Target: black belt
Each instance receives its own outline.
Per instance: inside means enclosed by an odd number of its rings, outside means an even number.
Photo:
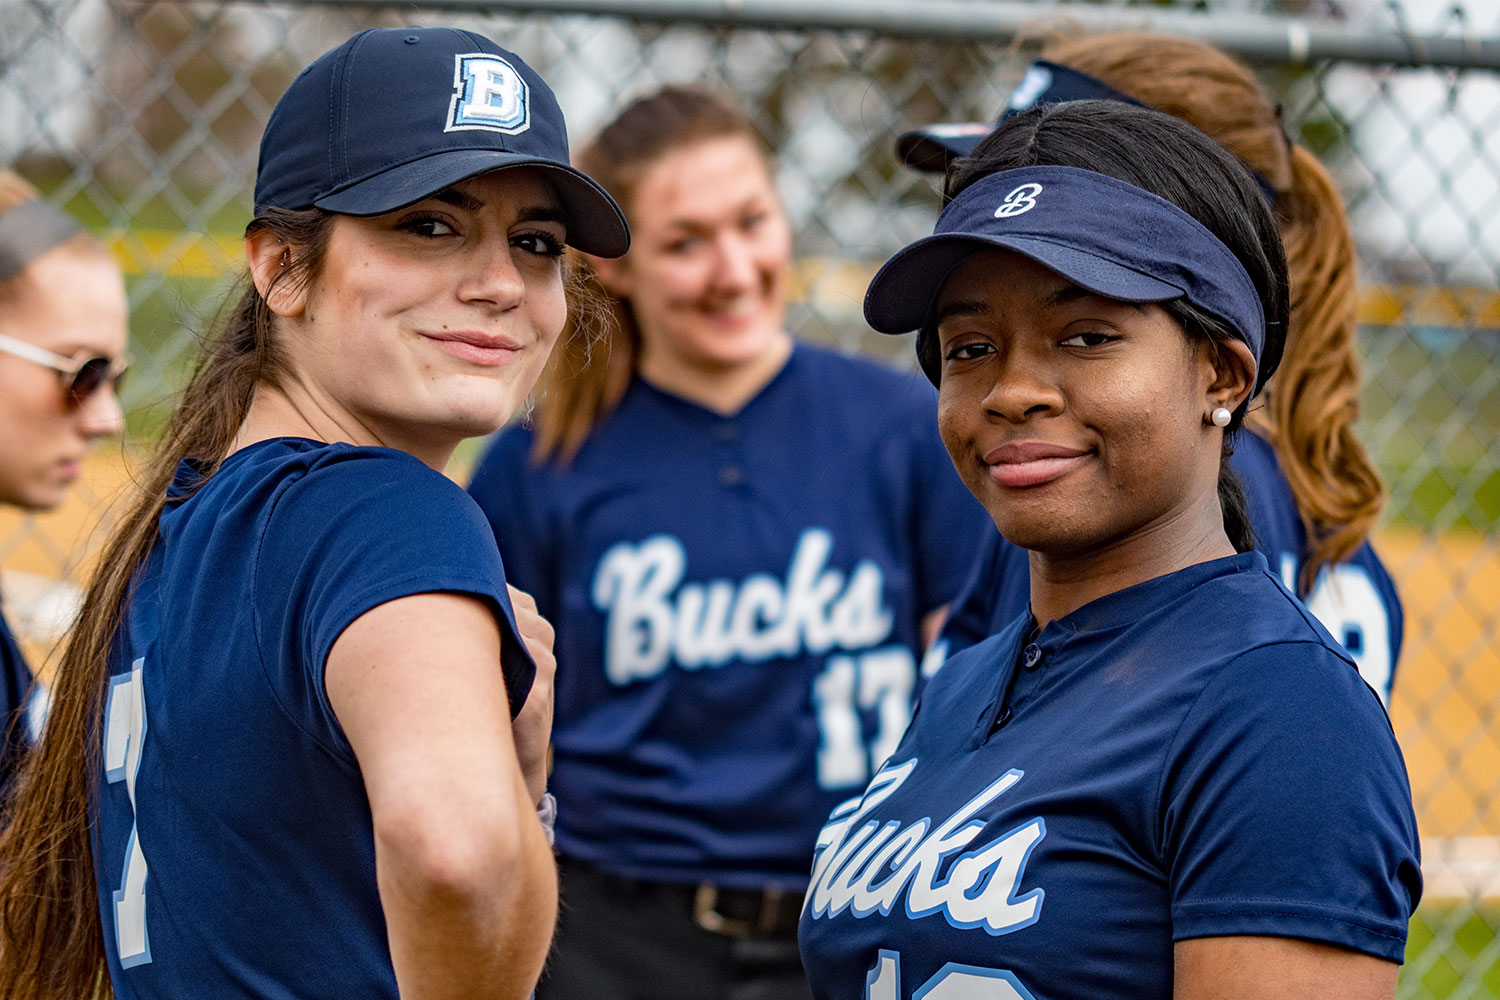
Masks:
[[[738,938],[795,938],[805,895],[801,890],[729,888],[708,881],[697,883],[661,882],[634,879],[604,871],[586,862],[564,858],[562,862],[565,876],[584,871],[612,890],[636,896],[655,896],[681,908],[702,929],[722,936]]]

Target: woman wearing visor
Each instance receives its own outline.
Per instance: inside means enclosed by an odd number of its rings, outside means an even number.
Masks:
[[[1031,606],[997,635],[954,656],[930,682],[904,739],[862,797],[837,809],[821,835],[799,937],[815,995],[826,1000],[1091,997],[1174,998],[1313,996],[1357,1000],[1391,997],[1421,884],[1415,822],[1402,758],[1380,703],[1348,655],[1288,591],[1252,544],[1235,475],[1222,460],[1253,396],[1279,363],[1288,313],[1286,268],[1274,220],[1247,171],[1211,139],[1172,117],[1126,104],[1084,101],[1029,110],[1006,122],[952,169],[936,233],[903,249],[877,273],[866,297],[866,319],[880,332],[919,330],[918,360],[939,389],[939,428],[958,469],[1006,539],[1029,552]]]
[[[507,584],[484,515],[441,471],[460,440],[496,430],[527,395],[569,313],[565,243],[604,257],[624,252],[629,235],[615,202],[569,163],[564,121],[550,89],[519,57],[470,32],[428,28],[366,30],[312,63],[280,99],[261,142],[254,217],[244,239],[250,277],[226,328],[209,346],[102,560],[66,654],[45,736],[22,773],[18,799],[0,844],[0,994],[12,1000],[110,995],[120,998],[526,998],[539,973],[555,919],[556,887],[543,786],[551,707],[551,630]]]
[[[126,298],[120,270],[104,247],[72,219],[41,198],[34,186],[10,171],[0,170],[0,428],[0,502],[27,512],[52,510],[64,501],[94,441],[121,431],[122,411],[115,393],[126,366]],[[0,614],[0,725],[4,726],[0,757],[0,788],[8,788],[27,744],[34,741],[46,701],[33,690],[33,677],[5,619]]]
[[[1275,376],[1256,401],[1230,461],[1246,490],[1249,520],[1268,563],[1351,654],[1369,685],[1388,702],[1403,637],[1403,609],[1393,581],[1368,540],[1386,496],[1378,472],[1354,430],[1360,384],[1356,331],[1356,260],[1352,233],[1336,184],[1312,153],[1287,138],[1279,112],[1250,69],[1207,43],[1164,35],[1117,32],[1058,40],[1046,46],[1015,91],[1005,115],[1039,104],[1084,99],[1112,100],[1155,108],[1201,128],[1248,167],[1273,211],[1287,252],[1292,307],[1283,357]],[[992,534],[975,574],[945,625],[943,639],[953,652],[995,633],[1025,606],[1027,573],[1023,554]],[[968,152],[992,126],[987,124],[934,125],[900,137],[897,155],[917,170],[942,172],[953,158]]]

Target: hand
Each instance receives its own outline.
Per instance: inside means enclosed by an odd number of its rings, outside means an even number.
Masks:
[[[553,652],[554,630],[548,621],[542,617],[533,598],[529,594],[507,585],[521,638],[536,667],[536,675],[525,702],[513,725],[517,755],[533,802],[539,802],[546,788],[547,758],[552,723],[554,682],[556,663]]]

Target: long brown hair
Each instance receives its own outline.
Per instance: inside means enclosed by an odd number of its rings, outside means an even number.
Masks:
[[[225,456],[259,386],[277,386],[287,373],[273,334],[272,311],[248,280],[217,335],[210,339],[170,420],[164,439],[124,502],[126,513],[106,544],[87,588],[82,610],[59,663],[50,711],[40,743],[27,755],[0,836],[0,994],[11,1000],[52,1000],[110,996],[89,829],[94,780],[98,773],[102,711],[109,678],[109,652],[128,603],[133,578],[154,545],[167,492],[181,458],[192,457],[204,462],[205,479]],[[267,228],[295,251],[275,281],[296,284],[313,280],[322,264],[332,217],[319,209],[292,212],[275,210],[251,223],[251,228]]]
[[[1322,566],[1347,558],[1369,535],[1384,503],[1385,489],[1371,459],[1351,426],[1358,415],[1359,362],[1356,350],[1356,257],[1348,220],[1337,187],[1314,155],[1285,136],[1279,114],[1248,67],[1208,44],[1170,36],[1121,33],[1064,39],[1045,46],[1042,58],[1080,70],[1161,111],[1183,119],[1213,137],[1264,179],[1275,192],[1275,208],[1289,264],[1292,310],[1283,362],[1267,388],[1264,415],[1259,421],[1272,442],[1310,539],[1311,553],[1300,575],[1299,590],[1306,594]]]
[[[583,263],[580,268],[595,289],[603,310],[570,310],[569,321],[539,382],[534,417],[536,434],[533,458],[568,462],[599,423],[618,405],[637,370],[641,345],[640,334],[628,302],[608,294]],[[607,189],[629,216],[635,187],[649,167],[673,150],[720,138],[745,137],[766,155],[757,129],[743,112],[712,93],[691,87],[668,86],[627,106],[575,157],[577,166]]]

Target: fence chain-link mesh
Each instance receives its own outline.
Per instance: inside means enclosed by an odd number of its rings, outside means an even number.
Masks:
[[[259,134],[278,95],[299,68],[361,26],[448,23],[474,27],[522,53],[553,84],[578,139],[631,98],[670,80],[701,83],[739,97],[778,154],[778,180],[797,234],[797,285],[791,321],[798,334],[858,352],[907,359],[910,343],[867,333],[859,317],[863,286],[876,265],[903,242],[928,232],[939,203],[933,183],[896,165],[894,136],[918,123],[992,118],[1030,58],[1006,44],[899,40],[874,32],[652,23],[603,16],[445,12],[437,4],[161,3],[95,0],[10,0],[0,4],[0,140],[4,158],[106,239],[127,272],[135,371],[124,392],[131,429],[124,447],[102,449],[78,495],[59,513],[27,518],[0,514],[0,558],[11,609],[40,659],[67,624],[70,596],[112,495],[128,479],[132,449],[148,445],[239,267]],[[1321,155],[1344,188],[1361,255],[1362,433],[1391,488],[1377,541],[1406,605],[1406,638],[1390,714],[1407,757],[1423,836],[1427,895],[1415,921],[1400,996],[1500,998],[1500,362],[1500,76],[1491,70],[1326,60],[1257,66],[1285,106],[1287,129]],[[1454,6],[1314,2],[1196,3],[1173,5],[1210,19],[1219,11],[1388,31],[1421,30],[1491,37],[1500,32],[1500,10],[1489,0]]]

